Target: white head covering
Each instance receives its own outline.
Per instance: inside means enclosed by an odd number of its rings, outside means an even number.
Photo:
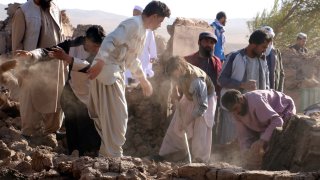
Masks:
[[[307,39],[307,34],[301,32],[299,33],[298,33],[297,37],[301,39]]]
[[[269,37],[274,38],[275,36],[275,34],[273,30],[270,26],[262,26],[260,29],[266,32]]]
[[[275,34],[273,30],[270,26],[263,26],[259,29],[265,32],[268,36],[269,37],[273,39],[275,36]],[[265,52],[266,57],[267,56],[271,53],[272,49],[274,49],[273,42],[273,41],[269,43],[268,47]]]
[[[137,5],[135,7],[134,5],[134,10],[136,10],[142,12],[143,12],[143,8]]]

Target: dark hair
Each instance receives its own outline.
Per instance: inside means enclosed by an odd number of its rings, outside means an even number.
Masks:
[[[86,34],[86,38],[87,38],[91,41],[98,44],[101,44],[105,36],[105,33],[103,27],[99,25],[93,25],[87,29]]]
[[[165,71],[166,75],[171,76],[174,71],[178,69],[182,71],[185,71],[187,68],[187,62],[183,57],[179,56],[174,56],[170,58],[166,63]]]
[[[258,29],[260,30],[256,30],[250,35],[249,42],[251,44],[255,44],[259,45],[265,43],[267,40],[267,42],[271,42],[272,38],[268,36],[266,32],[262,30]]]
[[[240,91],[233,89],[226,91],[225,93],[221,98],[221,102],[222,106],[226,108],[227,110],[231,111],[234,105],[239,102],[240,98],[243,96]]]
[[[218,20],[223,19],[221,18],[226,18],[226,16],[225,12],[221,11],[222,12],[217,13],[216,18]]]
[[[170,10],[167,6],[167,5],[159,1],[151,1],[144,9],[142,14],[147,16],[148,17],[154,14],[156,14],[162,17],[167,17],[169,18],[171,14]]]

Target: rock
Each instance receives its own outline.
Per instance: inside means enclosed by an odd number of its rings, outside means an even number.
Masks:
[[[209,167],[204,164],[200,163],[191,163],[193,164],[183,166],[178,169],[178,177],[193,179],[202,180],[206,179],[206,173],[210,170]]]
[[[218,169],[212,168],[206,173],[206,178],[212,180],[217,180],[218,178],[217,177],[217,173]]]
[[[319,170],[320,166],[319,162],[320,156],[320,133],[319,135],[320,127],[320,119],[312,119],[306,116],[296,115],[284,125],[284,130],[279,130],[273,133],[271,140],[269,144],[269,149],[266,153],[264,157],[263,164],[262,168],[268,170],[288,170],[292,172],[307,171],[315,171]]]
[[[97,169],[101,172],[104,173],[109,171],[109,162],[104,159],[99,158],[98,160],[97,158],[93,165],[94,170],[95,169]]]
[[[56,135],[54,134],[50,134],[46,135],[42,140],[42,143],[40,144],[54,148],[56,148],[58,145],[57,138],[56,140]]]
[[[28,178],[27,176],[22,174],[23,173],[20,173],[16,170],[4,168],[1,168],[0,171],[0,179],[9,179],[7,180],[11,179],[20,180],[24,180]]]
[[[28,146],[28,142],[25,140],[20,140],[22,141],[17,141],[12,143],[10,146],[10,148],[16,151],[26,151]]]
[[[22,162],[18,164],[15,168],[16,170],[20,172],[25,174],[28,173],[32,172],[33,168],[32,170],[32,166],[29,162],[23,161]]]
[[[13,127],[14,126],[9,126],[11,127],[2,127],[0,130],[0,139],[2,139],[6,144],[10,144],[11,142],[20,141],[21,139],[21,132]]]
[[[86,169],[88,167],[92,167],[93,165],[93,159],[89,157],[82,157],[72,162],[72,169],[73,177],[78,178],[80,178],[82,175],[82,171]]]
[[[275,175],[275,173],[274,172],[262,171],[246,171],[248,172],[243,172],[241,175],[241,179],[246,180],[258,180],[256,179],[263,180],[273,180],[273,179]]]
[[[9,149],[5,143],[1,140],[0,141],[0,160],[5,160],[3,159],[9,158],[15,154],[15,152]]]
[[[46,149],[42,147],[37,147],[35,152],[33,153],[31,158],[33,159],[31,161],[32,169],[39,172],[43,170],[48,170],[52,168],[53,166],[53,162],[52,160],[53,156],[52,152],[47,149]]]
[[[217,179],[220,180],[235,180],[240,179],[241,173],[242,175],[243,170],[235,169],[222,169],[218,171],[217,172]]]
[[[12,157],[12,160],[15,161],[24,161],[25,157],[25,153],[24,153],[20,151],[16,151],[15,155]]]

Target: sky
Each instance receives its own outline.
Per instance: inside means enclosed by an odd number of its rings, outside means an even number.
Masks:
[[[167,4],[171,10],[171,16],[174,17],[200,18],[205,19],[214,19],[217,12],[222,11],[226,12],[228,18],[232,19],[241,18],[253,18],[257,13],[262,11],[265,9],[271,9],[273,5],[274,0],[160,0]],[[149,0],[83,0],[57,0],[60,9],[72,9],[95,10],[100,10],[116,14],[127,16],[131,16],[133,7],[137,5],[144,7],[151,1]],[[23,3],[27,0],[1,0],[0,3],[5,4],[16,2]]]

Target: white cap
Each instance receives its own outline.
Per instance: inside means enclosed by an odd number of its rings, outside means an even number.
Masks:
[[[301,39],[307,39],[307,34],[301,32],[299,33],[298,33],[297,37]]]
[[[134,10],[136,10],[142,12],[143,12],[143,8],[137,5],[135,7],[134,5]]]
[[[272,38],[276,37],[275,36],[275,32],[274,34],[273,28],[272,28],[269,26],[263,26],[260,28],[263,32],[264,30],[267,34],[269,36]]]

